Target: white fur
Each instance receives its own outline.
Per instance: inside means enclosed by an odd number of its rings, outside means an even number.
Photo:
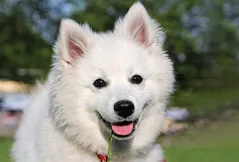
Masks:
[[[53,64],[48,80],[43,86],[38,87],[37,91],[33,94],[32,101],[24,115],[23,119],[16,136],[16,141],[12,150],[13,159],[17,162],[100,162],[95,153],[100,153],[107,154],[109,141],[109,131],[94,112],[98,111],[104,119],[110,122],[118,122],[123,120],[113,112],[113,104],[122,99],[127,99],[133,102],[135,106],[135,112],[129,117],[131,121],[139,118],[139,122],[136,127],[137,128],[132,138],[126,140],[125,144],[121,141],[116,141],[113,147],[112,156],[112,162],[159,162],[163,157],[160,146],[153,144],[159,134],[163,120],[164,112],[168,97],[172,91],[174,79],[172,63],[165,52],[162,49],[162,44],[160,44],[160,38],[163,33],[156,22],[150,18],[145,9],[140,3],[135,3],[124,18],[117,21],[113,32],[103,33],[95,33],[86,25],[81,26],[72,20],[62,20],[59,37],[55,46],[55,52]],[[83,52],[78,58],[69,56],[70,50],[68,44],[69,39],[73,41],[75,46]],[[93,82],[98,78],[102,78],[108,82],[108,86],[99,90],[93,86]],[[129,82],[129,78],[136,74],[141,75],[144,80],[140,85],[136,85]],[[120,150],[113,149],[119,144],[127,148]],[[148,102],[148,106],[143,110],[143,107]],[[143,30],[144,34],[140,34]]]

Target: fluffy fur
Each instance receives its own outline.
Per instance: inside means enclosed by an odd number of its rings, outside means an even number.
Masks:
[[[134,120],[139,119],[136,130],[132,136],[122,140],[114,139],[112,154],[112,162],[159,162],[163,157],[161,147],[154,143],[160,131],[163,120],[164,112],[168,97],[172,91],[174,79],[172,63],[162,48],[162,41],[163,33],[158,23],[149,17],[149,16],[143,5],[137,2],[130,9],[124,18],[117,21],[113,31],[105,33],[96,33],[92,31],[88,25],[80,25],[72,20],[66,19],[62,21],[58,39],[54,48],[54,56],[52,67],[47,82],[41,86],[33,93],[31,102],[25,111],[24,116],[16,136],[16,140],[12,152],[14,161],[19,162],[100,162],[95,154],[107,154],[109,142],[110,131],[101,120],[96,112],[97,112],[107,121],[111,123],[123,121],[123,119],[116,115],[113,109],[114,103],[120,100],[125,99],[132,101],[135,107],[135,111],[127,120]],[[99,78],[104,79],[107,83],[107,87],[99,89],[93,86],[93,82]],[[143,82],[137,85],[129,82],[129,79],[136,74],[143,76]]]

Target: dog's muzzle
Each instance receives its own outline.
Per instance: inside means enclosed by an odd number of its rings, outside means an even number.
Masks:
[[[134,104],[131,101],[127,100],[120,100],[114,104],[114,110],[116,114],[120,117],[124,119],[123,121],[113,123],[109,122],[105,119],[102,116],[99,112],[96,112],[101,121],[106,125],[106,127],[112,131],[113,136],[117,139],[123,140],[131,138],[135,131],[137,127],[136,127],[138,123],[139,118],[138,118],[134,120],[128,120],[134,112],[135,110]],[[143,111],[148,105],[148,103],[146,103],[143,108]]]

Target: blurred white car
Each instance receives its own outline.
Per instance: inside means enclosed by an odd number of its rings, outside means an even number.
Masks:
[[[174,108],[168,109],[166,112],[167,119],[168,118],[174,120],[179,120],[179,121],[187,119],[187,118],[191,116],[190,115],[189,111],[185,108],[176,107]]]
[[[19,94],[12,94],[6,95],[3,99],[2,103],[1,104],[2,109],[6,111],[22,111],[27,105],[29,101],[29,96],[27,94],[21,93],[17,93]]]

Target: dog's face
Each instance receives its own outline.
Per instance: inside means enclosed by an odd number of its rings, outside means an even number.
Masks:
[[[71,20],[63,20],[61,26],[59,38],[56,47],[56,55],[55,64],[52,71],[53,80],[52,101],[52,108],[51,113],[56,124],[68,137],[96,151],[107,147],[107,139],[111,131],[117,140],[127,140],[132,139],[134,149],[144,147],[155,139],[158,134],[162,120],[165,105],[167,98],[172,90],[174,81],[172,64],[162,49],[162,45],[159,40],[163,34],[155,21],[151,19],[144,8],[139,2],[131,7],[124,19],[118,21],[113,32],[97,34],[92,32],[88,26],[81,26]]]

